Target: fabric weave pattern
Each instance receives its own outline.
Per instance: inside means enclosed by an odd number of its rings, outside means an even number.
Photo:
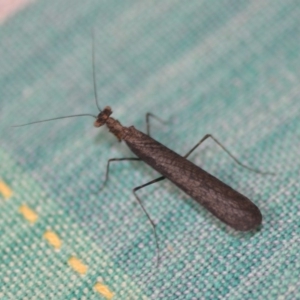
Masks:
[[[55,1],[34,1],[3,21],[0,27],[0,268],[0,299],[162,299],[166,300],[213,299],[300,299],[299,219],[300,197],[299,171],[300,121],[300,53],[299,48],[300,8],[297,1],[187,1],[105,1]],[[98,192],[105,177],[106,162],[111,157],[133,157],[124,143],[119,143],[107,130],[93,128],[93,119],[85,117],[67,119],[11,129],[12,125],[67,115],[86,113],[98,114],[94,99],[91,50],[93,29],[95,33],[96,77],[100,106],[111,105],[114,117],[125,126],[132,125],[145,132],[145,113],[151,112],[168,121],[167,125],[151,121],[151,136],[180,154],[187,153],[206,133],[211,133],[246,165],[266,171],[276,172],[274,176],[256,174],[240,167],[212,141],[205,142],[189,159],[249,198],[260,208],[263,215],[263,226],[254,232],[241,233],[227,227],[169,182],[157,183],[138,192],[148,212],[156,223],[161,253],[161,265],[156,269],[154,236],[148,221],[132,195],[132,189],[157,177],[156,173],[141,162],[112,163],[109,181],[104,190]]]

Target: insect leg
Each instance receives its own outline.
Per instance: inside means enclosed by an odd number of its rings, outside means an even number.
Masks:
[[[220,147],[238,164],[243,167],[251,171],[261,174],[273,174],[275,173],[268,172],[264,172],[254,168],[247,166],[241,162],[223,145],[214,137],[210,134],[206,134],[184,157],[186,158],[202,143],[209,138],[210,138]]]
[[[159,246],[158,239],[154,222],[153,221],[143,205],[142,202],[138,196],[137,197],[136,191],[142,188],[147,186],[165,179],[164,175],[160,177],[155,179],[147,183],[140,186],[134,188],[133,191],[137,201],[141,207],[143,211],[147,217],[152,227],[154,233],[156,246],[157,256],[157,267],[159,264],[160,259],[159,252]]]
[[[112,158],[107,161],[106,174],[105,179],[100,188],[100,191],[104,188],[109,178],[109,166],[111,162],[116,161],[141,161],[141,159],[139,158]]]
[[[146,127],[147,135],[150,136],[150,117],[154,118],[155,119],[164,124],[168,123],[167,122],[161,119],[153,114],[148,112],[146,115]]]

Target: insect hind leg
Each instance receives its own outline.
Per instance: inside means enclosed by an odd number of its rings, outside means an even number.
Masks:
[[[140,186],[136,187],[132,190],[135,197],[140,206],[148,219],[152,227],[154,234],[156,246],[157,258],[157,266],[159,266],[160,257],[159,252],[159,248],[158,237],[156,232],[156,228],[155,224],[151,218],[149,214],[142,203],[142,202],[136,193],[136,191],[142,188],[147,186],[165,179],[164,175],[160,177],[155,179],[147,183]]]
[[[270,172],[264,172],[254,168],[252,168],[244,164],[235,157],[226,147],[217,140],[214,136],[210,134],[206,134],[189,152],[185,155],[183,156],[186,158],[198,147],[206,140],[209,138],[210,138],[220,147],[239,165],[251,171],[261,174],[269,174],[274,175],[274,173]]]

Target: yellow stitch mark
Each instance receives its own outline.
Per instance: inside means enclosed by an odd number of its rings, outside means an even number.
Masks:
[[[170,252],[173,252],[174,250],[172,246],[170,245],[168,245],[167,248]]]
[[[87,272],[88,268],[87,266],[82,263],[79,259],[75,257],[71,257],[68,261],[69,265],[77,272],[83,275]]]
[[[103,296],[108,299],[112,299],[114,297],[114,293],[110,291],[108,287],[99,282],[95,284],[94,289]]]
[[[44,233],[44,237],[49,243],[51,245],[56,249],[59,249],[60,248],[62,243],[60,239],[57,234],[51,231],[47,231]]]
[[[5,199],[7,199],[11,197],[13,193],[9,186],[1,180],[0,181],[0,191],[2,195],[3,195]]]
[[[32,223],[36,222],[38,218],[38,215],[32,210],[27,206],[26,205],[22,205],[19,209],[19,210],[23,215],[26,220]]]

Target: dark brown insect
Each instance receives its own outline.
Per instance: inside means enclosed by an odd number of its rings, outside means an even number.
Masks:
[[[95,127],[107,126],[110,132],[116,136],[119,141],[125,141],[128,146],[137,157],[123,158],[113,158],[108,161],[106,171],[106,177],[101,189],[103,188],[108,180],[110,162],[115,161],[123,161],[128,160],[143,161],[163,175],[149,182],[134,188],[133,192],[137,200],[150,222],[154,232],[157,250],[158,260],[159,258],[159,245],[154,223],[142,203],[136,192],[137,190],[167,178],[186,193],[207,209],[214,215],[222,221],[237,230],[246,231],[254,229],[262,223],[262,216],[260,211],[257,206],[246,197],[191,162],[187,158],[199,145],[207,139],[211,138],[230,156],[240,165],[246,168],[259,173],[264,172],[247,167],[240,162],[216,139],[211,135],[206,135],[184,156],[179,155],[162,144],[150,137],[150,131],[149,120],[150,116],[162,121],[149,112],[146,116],[147,130],[147,134],[142,133],[133,126],[127,127],[122,126],[120,122],[111,117],[112,111],[108,105],[101,111],[96,100],[97,105],[100,111],[97,117],[89,114],[83,114],[38,121],[16,126],[21,126],[69,117],[86,116],[92,116],[96,119],[94,123]]]
[[[141,160],[163,175],[163,176],[133,189],[134,192],[141,188],[166,178],[173,182],[177,186],[194,199],[205,207],[218,218],[225,223],[237,230],[245,231],[253,229],[262,223],[262,216],[258,207],[247,198],[201,168],[186,159],[204,140],[211,136],[219,145],[220,143],[210,135],[207,135],[184,157],[176,153],[152,138],[136,129],[134,126],[126,127],[122,126],[120,122],[110,117],[112,111],[110,107],[106,107],[99,114],[94,124],[97,128],[106,124],[109,130],[117,137],[119,141],[123,140],[138,158],[125,158],[121,160]],[[136,194],[136,197],[153,226],[154,225]],[[107,182],[108,176],[105,177]],[[149,119],[149,113],[147,119]]]

